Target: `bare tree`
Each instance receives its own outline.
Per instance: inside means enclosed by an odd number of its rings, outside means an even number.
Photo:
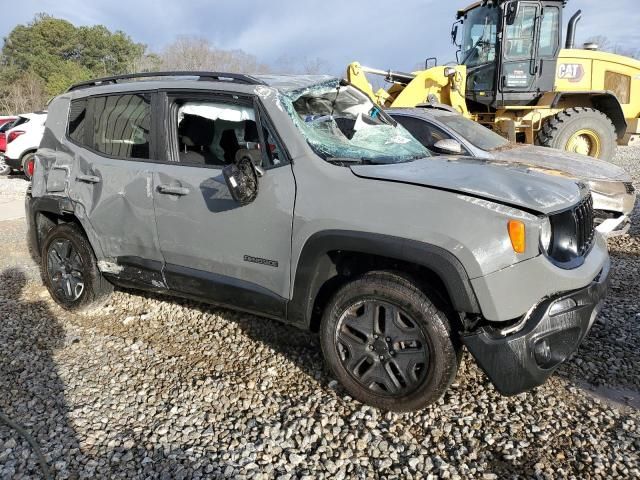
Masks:
[[[183,70],[187,71],[198,70],[206,70],[251,73],[266,73],[271,70],[267,65],[258,61],[256,57],[241,50],[227,50],[218,48],[205,38],[181,36],[168,46],[158,55],[160,68],[164,70]]]
[[[32,73],[27,73],[7,86],[4,92],[0,93],[0,111],[5,114],[17,114],[42,110],[45,106],[48,100],[45,90],[45,83],[40,77]]]
[[[640,48],[636,48],[628,45],[610,41],[610,39],[603,35],[596,35],[598,36],[593,36],[587,39],[587,43],[594,43],[598,45],[599,50],[638,59],[640,59]]]
[[[297,58],[287,55],[281,55],[274,63],[274,71],[278,73],[303,74],[315,75],[322,74],[332,74],[329,64],[325,59],[319,57],[311,58],[305,57],[302,59]]]

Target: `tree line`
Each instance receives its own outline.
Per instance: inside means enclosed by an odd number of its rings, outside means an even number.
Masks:
[[[316,74],[326,71],[327,63],[320,59],[305,59],[299,60],[283,57],[270,66],[260,61],[256,57],[241,50],[230,50],[218,48],[205,38],[182,36],[159,52],[150,52],[145,44],[135,42],[126,32],[118,31],[113,32],[102,25],[76,27],[68,21],[39,13],[29,24],[16,26],[5,39],[0,56],[0,114],[12,114],[35,111],[45,108],[49,99],[63,92],[72,84],[88,79],[133,72],[188,70],[197,70],[252,73],[273,73],[280,72]]]
[[[118,31],[112,32],[102,25],[76,27],[68,21],[39,13],[29,24],[16,26],[5,39],[0,56],[0,114],[15,114],[43,109],[52,97],[64,91],[72,84],[88,79],[124,73],[166,70],[200,70],[248,73],[302,73],[315,74],[328,72],[329,68],[327,62],[319,58],[299,59],[283,56],[271,65],[262,62],[255,56],[240,50],[230,50],[218,48],[205,38],[182,36],[159,52],[150,52],[145,44],[135,42],[126,32]],[[600,49],[640,59],[640,49],[633,49],[610,42],[606,37],[599,36],[588,39],[599,44]]]

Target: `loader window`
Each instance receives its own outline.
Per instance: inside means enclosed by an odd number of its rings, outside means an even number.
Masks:
[[[519,11],[513,25],[508,25],[506,29],[505,59],[509,60],[518,59],[528,59],[533,57],[534,40],[535,32],[535,25],[537,6],[522,6]]]
[[[538,49],[538,53],[539,57],[555,57],[557,47],[559,44],[559,36],[560,32],[559,27],[559,9],[556,7],[545,7],[540,28],[540,33]]]
[[[490,7],[478,7],[468,12],[463,24],[464,30],[462,45],[462,64],[471,67],[495,61],[496,53],[496,41],[498,25],[500,18],[500,9],[496,7]]]

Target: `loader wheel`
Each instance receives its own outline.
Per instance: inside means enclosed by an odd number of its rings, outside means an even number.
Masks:
[[[545,120],[542,128],[537,134],[537,144],[543,146],[564,150],[585,155],[604,160],[611,160],[614,156],[617,142],[614,125],[606,115],[599,111],[591,108],[578,107],[567,109]]]

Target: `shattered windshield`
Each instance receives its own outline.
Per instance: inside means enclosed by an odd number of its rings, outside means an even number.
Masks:
[[[429,156],[428,150],[410,134],[407,130],[392,119],[377,106],[364,94],[350,85],[342,85],[336,80],[290,93],[283,97],[284,107],[309,144],[319,156],[329,161],[355,161],[361,163],[397,163],[410,161]]]

